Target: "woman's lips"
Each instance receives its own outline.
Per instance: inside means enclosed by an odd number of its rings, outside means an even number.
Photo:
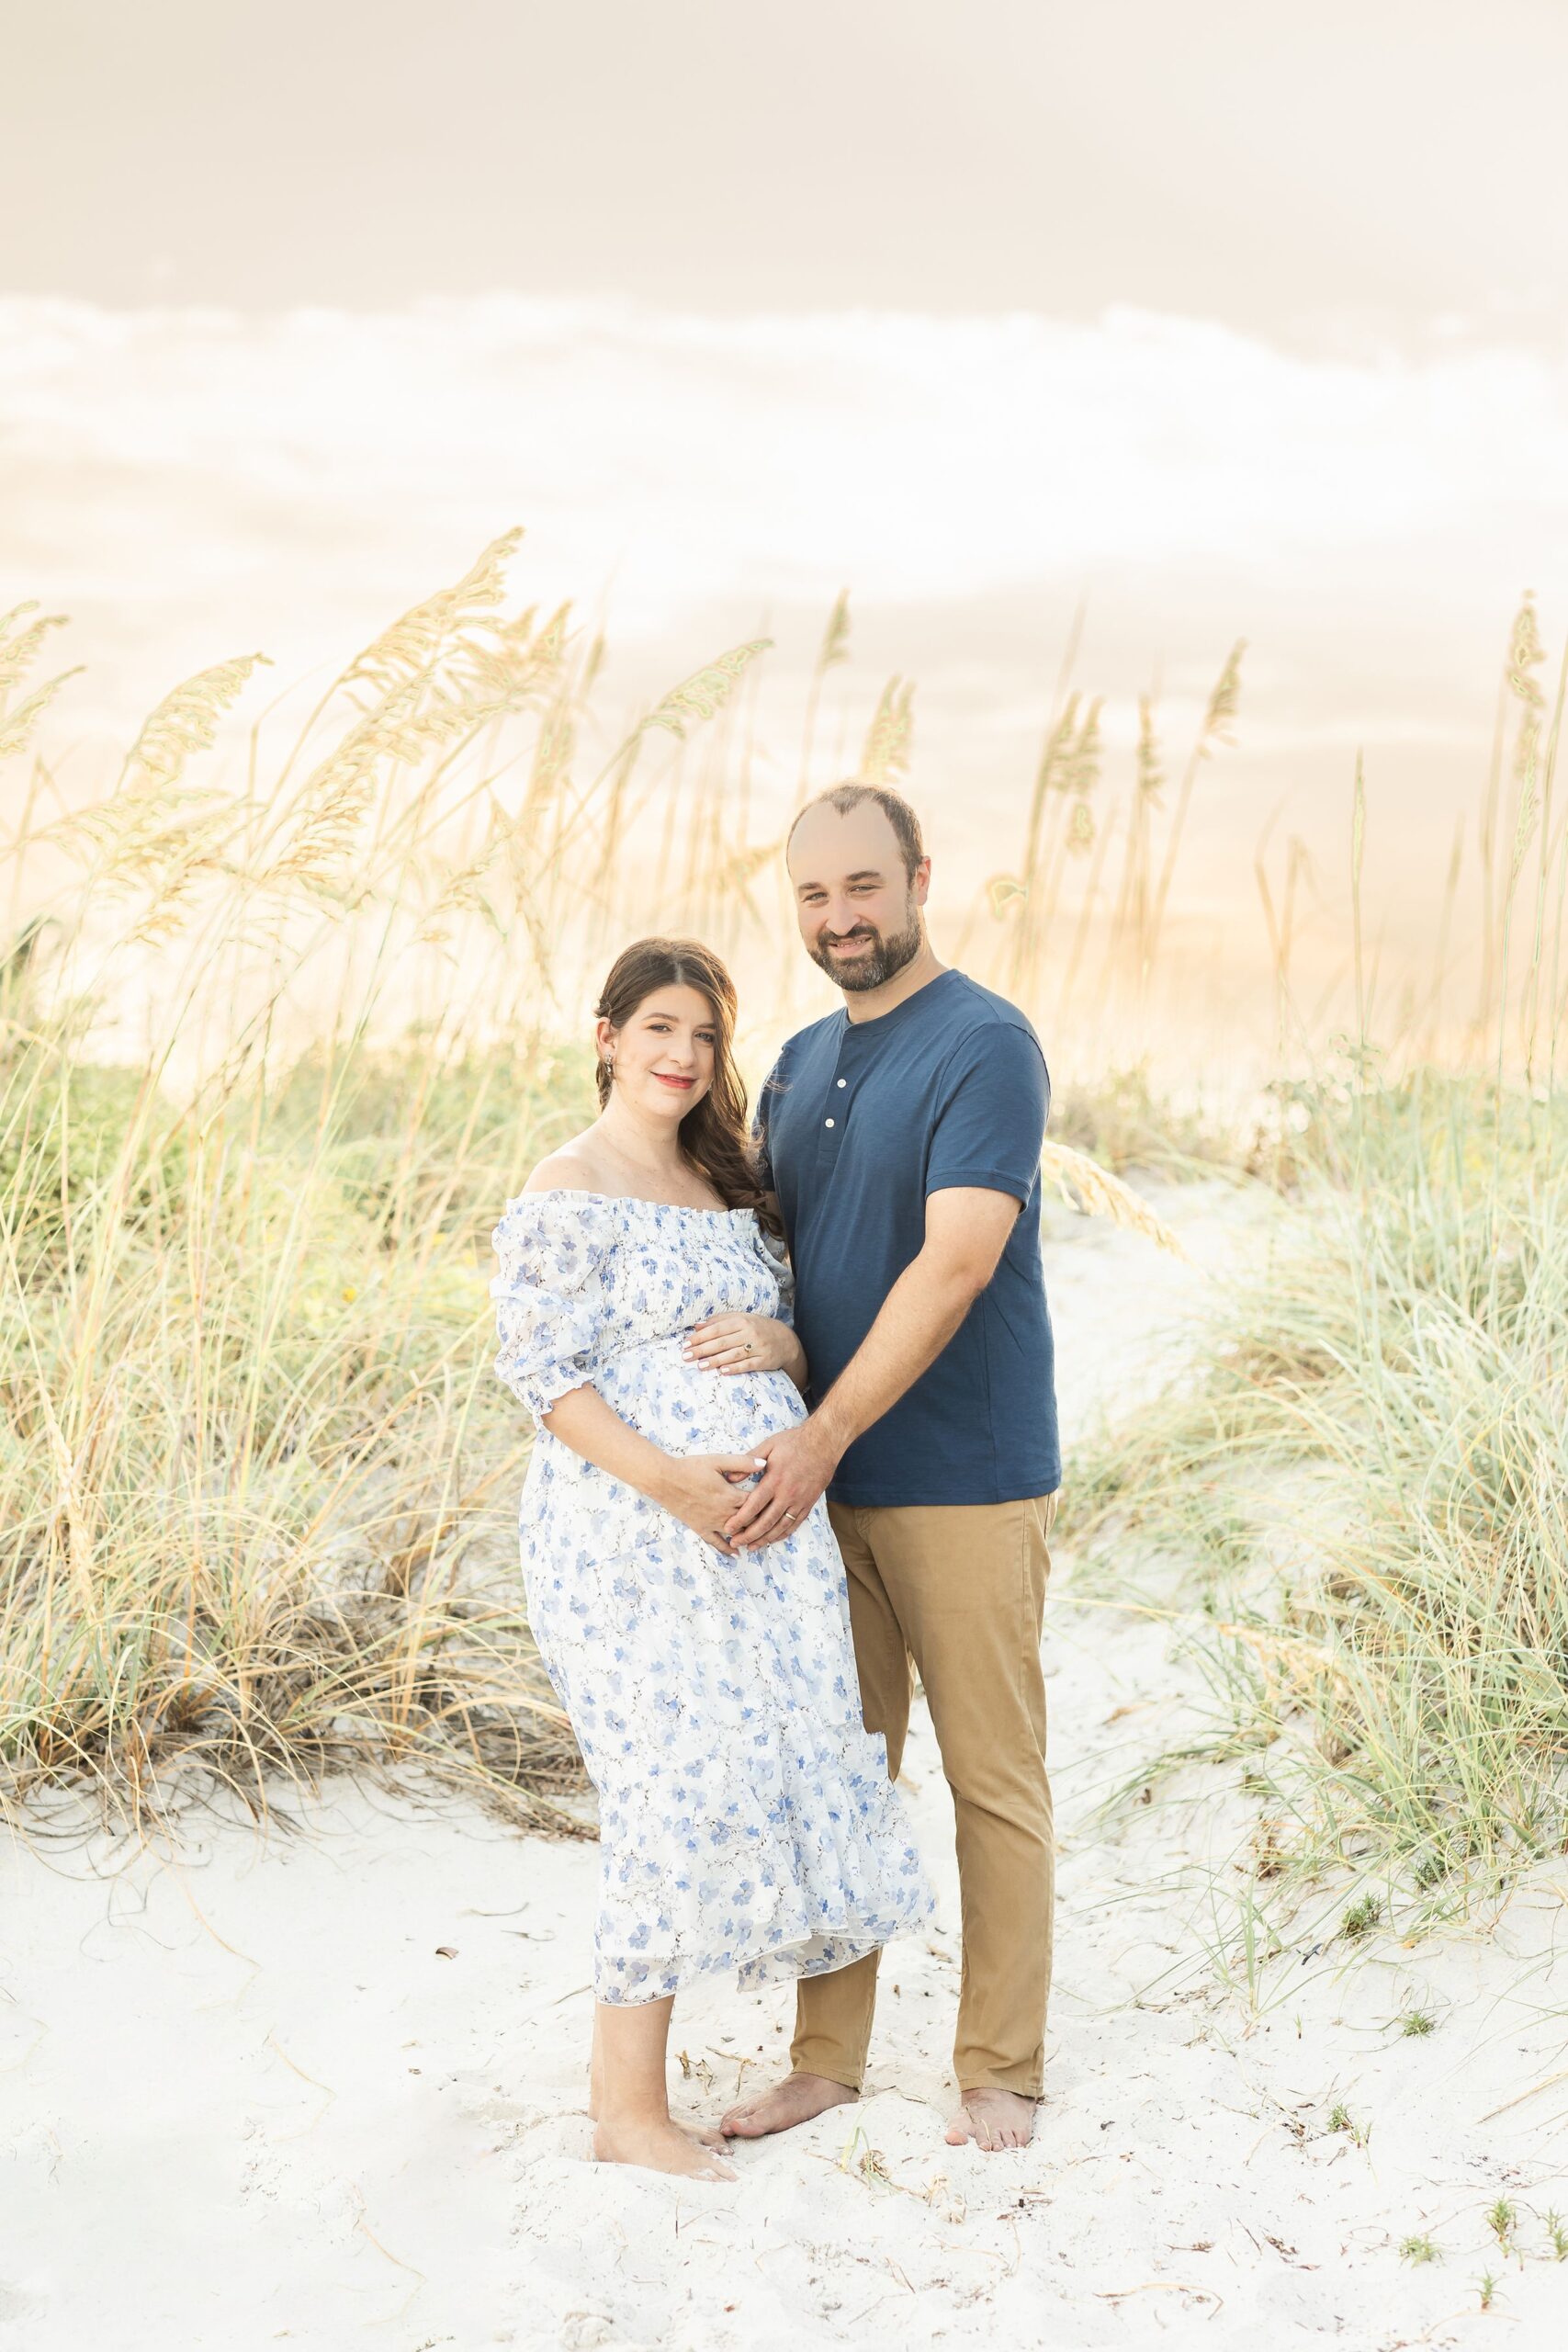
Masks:
[[[657,1072],[653,1074],[660,1083],[678,1091],[690,1091],[694,1083],[694,1080]]]

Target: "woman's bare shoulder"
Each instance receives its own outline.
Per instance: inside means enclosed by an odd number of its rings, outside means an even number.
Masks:
[[[605,1189],[602,1180],[604,1172],[592,1148],[589,1136],[577,1136],[540,1161],[533,1170],[523,1188],[525,1194],[566,1190],[598,1191]]]

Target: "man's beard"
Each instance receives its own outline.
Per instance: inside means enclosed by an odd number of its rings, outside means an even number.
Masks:
[[[922,944],[919,913],[911,907],[908,927],[887,938],[867,923],[857,923],[844,938],[864,937],[874,943],[867,954],[846,964],[834,957],[830,947],[821,937],[807,952],[840,989],[850,992],[864,992],[882,986],[913,961]]]

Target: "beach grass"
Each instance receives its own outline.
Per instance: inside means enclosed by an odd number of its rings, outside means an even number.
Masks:
[[[1267,1815],[1269,1876],[1309,1881],[1339,1870],[1382,1887],[1402,1919],[1467,1908],[1568,1844],[1568,1453],[1563,1440],[1568,1332],[1568,1104],[1557,1077],[1562,1023],[1563,827],[1551,816],[1562,694],[1551,717],[1517,654],[1538,641],[1521,620],[1506,688],[1517,708],[1511,806],[1499,789],[1503,733],[1477,825],[1482,983],[1458,1066],[1432,1063],[1423,1020],[1378,1042],[1363,1030],[1274,1087],[1250,1167],[1279,1195],[1265,1242],[1214,1282],[1188,1372],[1129,1426],[1108,1430],[1079,1462],[1072,1531],[1096,1559],[1102,1594],[1139,1579],[1134,1558],[1179,1557],[1189,1571],[1172,1611],[1210,1702],[1213,1736],[1170,1753],[1173,1769],[1198,1753],[1245,1760],[1245,1784]],[[1357,789],[1350,854],[1359,859],[1362,805]],[[1498,885],[1495,842],[1512,840]]]
[[[219,666],[165,697],[98,798],[65,796],[34,742],[51,715],[47,616],[0,622],[0,744],[14,779],[0,993],[0,1790],[14,1805],[50,1782],[83,1782],[132,1819],[191,1787],[222,1782],[260,1811],[288,1781],[413,1764],[466,1781],[532,1822],[574,1826],[575,1751],[527,1639],[513,1528],[528,1435],[492,1372],[489,1229],[536,1159],[592,1112],[583,1015],[592,978],[625,938],[649,929],[698,931],[739,966],[752,1079],[810,985],[781,885],[777,811],[754,784],[749,697],[764,646],[734,646],[626,724],[604,719],[601,649],[562,614],[506,609],[510,536],[358,654],[302,718],[265,713],[238,740],[230,715],[260,686],[256,656]],[[1568,1137],[1558,1081],[1563,832],[1551,793],[1555,730],[1519,629],[1482,823],[1483,988],[1445,1063],[1422,1049],[1457,1033],[1446,930],[1427,1000],[1382,1053],[1357,932],[1358,1030],[1331,1056],[1296,1018],[1279,908],[1278,1073],[1243,1116],[1162,1091],[1136,1052],[1060,1084],[1046,1173],[1079,1206],[1170,1238],[1118,1170],[1225,1171],[1276,1203],[1266,1256],[1218,1288],[1190,1369],[1168,1394],[1073,1464],[1065,1529],[1079,1545],[1162,1543],[1181,1555],[1207,1598],[1191,1646],[1232,1754],[1245,1751],[1271,1820],[1269,1874],[1349,1860],[1430,1894],[1561,1845],[1568,1679],[1562,1371],[1568,1306]],[[1061,688],[1019,809],[1019,851],[956,924],[959,961],[1019,997],[1048,1035],[1088,994],[1137,1046],[1191,801],[1236,719],[1241,649],[1224,662],[1172,792],[1151,705],[1119,797],[1106,778],[1099,706]],[[915,724],[910,688],[896,680],[868,699],[862,773],[902,776]],[[841,601],[811,684],[796,795],[829,779],[812,748],[824,682],[849,649]]]
[[[0,1796],[14,1806],[52,1783],[82,1785],[130,1821],[219,1785],[262,1813],[290,1782],[410,1764],[464,1781],[535,1824],[581,1826],[577,1754],[530,1643],[516,1566],[514,1516],[529,1432],[494,1374],[490,1229],[536,1159],[593,1115],[585,1010],[597,972],[627,936],[653,928],[698,932],[748,965],[750,1057],[770,1052],[790,1016],[784,978],[809,971],[781,909],[777,840],[754,834],[745,734],[731,729],[761,643],[734,646],[618,727],[600,718],[602,648],[564,614],[507,608],[508,534],[458,582],[400,616],[301,712],[270,706],[241,734],[234,716],[265,684],[258,654],[222,663],[175,687],[147,718],[107,789],[66,794],[38,742],[72,673],[45,674],[57,620],[27,606],[0,619],[0,752],[6,781],[0,973]],[[1054,1147],[1052,1178],[1082,1205],[1162,1232],[1111,1169]],[[895,776],[908,759],[911,690],[894,682],[872,703],[862,770]],[[840,606],[815,683],[842,658],[849,621]],[[995,953],[1009,948],[1007,921],[987,912]]]
[[[1247,1751],[1249,1778],[1273,1815],[1292,1824],[1288,1854],[1306,1872],[1335,1863],[1382,1871],[1414,1894],[1494,1885],[1511,1866],[1562,1850],[1568,1825],[1568,1453],[1562,1442],[1568,1303],[1568,1189],[1561,1176],[1568,1114],[1524,1096],[1495,1100],[1484,1082],[1421,1071],[1357,1101],[1349,1129],[1334,1122],[1323,1161],[1303,1160],[1267,1251],[1218,1290],[1194,1374],[1095,1453],[1078,1498],[1082,1529],[1134,1534],[1199,1564],[1209,1605],[1191,1645],[1219,1708],[1230,1752]]]
[[[14,1054],[0,1079],[9,1262],[0,1642],[0,1783],[16,1798],[45,1781],[85,1778],[133,1815],[195,1773],[235,1788],[260,1811],[282,1781],[410,1761],[477,1782],[536,1823],[570,1821],[554,1799],[577,1785],[575,1748],[532,1652],[516,1582],[513,1519],[525,1447],[489,1369],[484,1259],[497,1199],[516,1189],[538,1138],[587,1099],[586,1070],[486,1057],[482,1067],[437,1060],[411,1044],[391,1056],[302,1057],[274,1090],[255,1074],[215,1103],[174,1104],[147,1091],[143,1073],[71,1059],[45,1036]]]

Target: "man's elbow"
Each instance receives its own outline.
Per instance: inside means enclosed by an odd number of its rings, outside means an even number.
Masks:
[[[981,1254],[966,1251],[955,1256],[947,1256],[940,1270],[940,1279],[953,1302],[965,1313],[987,1287],[996,1270],[999,1254],[986,1252]]]
[[[943,1210],[937,1229],[928,1233],[925,1252],[944,1290],[966,1312],[990,1283],[1003,1255],[1020,1206],[1014,1200],[988,1193],[964,1195],[950,1193],[936,1196]]]

